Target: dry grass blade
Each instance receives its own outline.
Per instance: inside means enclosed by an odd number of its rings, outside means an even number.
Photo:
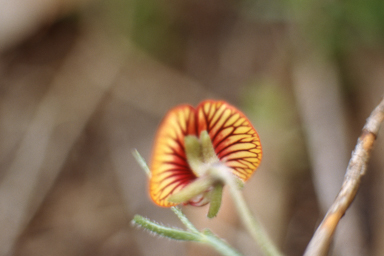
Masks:
[[[320,255],[325,255],[328,251],[331,240],[338,224],[341,218],[351,204],[358,190],[361,179],[365,173],[368,160],[381,123],[384,119],[384,97],[379,105],[374,109],[367,121],[359,138],[356,146],[348,165],[343,184],[339,193],[311,240],[304,254],[305,256]]]

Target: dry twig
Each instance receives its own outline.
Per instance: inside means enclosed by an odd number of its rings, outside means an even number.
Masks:
[[[305,256],[320,255],[324,255],[328,252],[329,246],[338,223],[354,199],[360,184],[361,179],[365,173],[368,160],[381,123],[384,119],[384,97],[378,106],[373,111],[367,121],[363,129],[349,163],[340,192],[313,236],[304,254]]]

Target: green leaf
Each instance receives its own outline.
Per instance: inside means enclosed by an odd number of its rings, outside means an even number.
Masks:
[[[167,227],[164,226],[154,222],[144,217],[136,214],[131,222],[147,230],[157,234],[161,236],[176,240],[191,241],[200,241],[200,235],[198,234],[193,233],[173,228]]]

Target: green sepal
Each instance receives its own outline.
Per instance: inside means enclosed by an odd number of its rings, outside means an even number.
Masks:
[[[223,184],[221,183],[217,183],[214,187],[212,191],[211,190],[211,195],[209,211],[208,212],[207,217],[210,218],[216,217],[217,214],[220,208],[222,199]]]
[[[181,203],[186,202],[195,197],[208,190],[216,181],[213,176],[207,175],[196,179],[192,182],[183,188],[178,192],[172,195],[168,198],[168,201],[174,203]]]

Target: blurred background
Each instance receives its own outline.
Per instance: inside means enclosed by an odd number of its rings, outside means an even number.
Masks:
[[[226,100],[246,113],[259,133],[264,151],[262,164],[244,189],[246,199],[273,239],[286,255],[301,255],[317,226],[338,192],[352,151],[366,119],[382,97],[384,88],[384,4],[382,0],[350,1],[248,0],[81,0],[0,0],[0,227],[0,255],[55,255],[59,256],[92,255],[189,255],[219,255],[211,249],[197,244],[176,242],[156,237],[129,224],[134,214],[143,215],[166,225],[184,227],[170,210],[155,206],[148,197],[146,177],[130,153],[136,148],[149,161],[156,128],[168,109],[182,103],[196,104],[207,98]],[[384,139],[379,135],[369,166],[357,198],[340,223],[330,255],[384,255]],[[239,222],[226,190],[222,207],[216,220],[206,220],[207,207],[183,209],[198,228],[208,227],[246,255],[260,255],[258,249]]]

